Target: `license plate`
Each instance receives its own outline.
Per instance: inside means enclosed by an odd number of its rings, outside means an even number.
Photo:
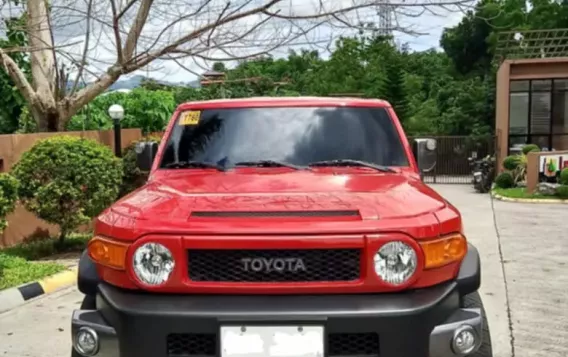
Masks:
[[[473,176],[474,174],[474,178],[475,176],[477,178],[482,176],[482,173],[480,172],[474,172]]]
[[[221,357],[323,357],[324,353],[324,334],[322,326],[221,326]]]

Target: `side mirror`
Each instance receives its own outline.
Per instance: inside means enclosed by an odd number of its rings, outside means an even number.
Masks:
[[[136,155],[136,166],[142,171],[150,171],[156,154],[157,153],[158,143],[151,141],[143,141],[145,142],[140,142],[136,145],[135,149]]]
[[[416,138],[413,143],[413,153],[419,169],[421,175],[426,172],[429,172],[433,170],[436,164],[437,156],[437,143],[436,139],[428,138]]]

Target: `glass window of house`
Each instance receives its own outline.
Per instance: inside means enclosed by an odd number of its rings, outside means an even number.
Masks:
[[[513,80],[511,81],[510,82],[510,92],[524,92],[529,91],[529,81],[527,80]]]
[[[568,80],[564,82],[566,86],[563,88],[561,82],[555,81],[555,89],[553,93],[553,100],[552,123],[552,130],[553,134],[568,134]]]
[[[531,98],[530,128],[531,134],[550,134],[551,118],[551,92],[533,92]]]
[[[555,91],[568,90],[568,79],[558,79],[554,80],[554,89]]]
[[[548,79],[546,80],[532,80],[531,85],[531,90],[534,91],[550,91],[552,88],[552,80]]]
[[[529,104],[529,94],[525,92],[525,93],[520,92],[518,93],[510,93],[510,100],[509,123],[509,135],[520,135],[528,133],[528,126]]]

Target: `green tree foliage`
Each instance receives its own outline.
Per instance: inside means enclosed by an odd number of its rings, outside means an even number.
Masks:
[[[26,208],[48,222],[59,225],[61,230],[60,241],[70,232],[82,224],[88,223],[90,219],[97,215],[117,198],[122,179],[123,171],[121,160],[115,157],[113,153],[109,148],[94,141],[70,136],[57,136],[38,141],[29,151],[25,152],[12,170],[13,174],[20,182],[19,197]]]
[[[147,90],[143,88],[136,88],[129,93],[113,92],[98,97],[71,119],[68,124],[67,130],[86,130],[109,129],[113,128],[113,123],[108,114],[108,108],[114,104],[119,104],[123,106],[125,111],[125,116],[121,123],[122,128],[141,128],[144,133],[150,133],[164,130],[176,106],[174,95],[171,90]]]
[[[19,128],[18,120],[25,106],[25,101],[12,80],[4,70],[0,70],[0,134],[13,133]],[[27,46],[28,42],[24,31],[26,20],[25,16],[17,18],[8,18],[4,19],[4,26],[6,30],[5,38],[0,39],[0,48],[10,48]],[[23,71],[27,76],[31,72],[27,56],[24,52],[14,52],[9,54],[10,56]]]
[[[14,210],[18,197],[18,191],[19,183],[17,179],[12,176],[8,174],[2,173],[0,176],[0,234],[7,226],[6,216]]]
[[[511,30],[565,28],[568,23],[568,1],[538,0],[480,0],[472,10],[466,13],[459,24],[444,30],[440,42],[443,53],[433,49],[414,53],[405,46],[397,46],[392,38],[384,37],[374,32],[338,39],[330,55],[325,57],[317,51],[302,49],[290,52],[286,58],[264,56],[240,61],[233,69],[220,62],[214,63],[212,69],[226,73],[226,82],[200,88],[186,87],[173,87],[150,80],[143,81],[142,86],[129,94],[112,93],[98,97],[76,115],[67,126],[67,130],[94,129],[109,129],[113,125],[106,111],[111,104],[118,103],[124,105],[126,117],[122,127],[140,127],[146,133],[162,130],[176,105],[187,101],[258,96],[286,96],[309,95],[333,96],[346,95],[385,99],[392,104],[408,134],[413,135],[429,134],[485,136],[494,132],[496,65],[495,52],[498,32]],[[21,133],[34,130],[29,113],[23,113],[19,125],[14,124],[19,112],[10,117],[11,125],[0,123],[0,131],[12,132],[17,128]],[[3,110],[20,110],[21,104],[5,94],[2,99],[11,102],[2,106]],[[22,32],[20,37],[12,36],[14,41],[26,40]],[[370,29],[374,24],[364,24]]]

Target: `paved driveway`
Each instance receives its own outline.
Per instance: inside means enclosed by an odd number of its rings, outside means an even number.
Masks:
[[[544,204],[520,204],[495,201],[494,206],[503,259],[514,342],[514,357],[568,357],[568,264],[568,205]]]
[[[475,194],[468,185],[432,185],[437,190],[461,211],[467,236],[480,249],[482,264],[482,283],[481,292],[489,319],[493,343],[494,357],[568,357],[568,298],[565,294],[568,290],[568,268],[565,264],[568,253],[568,206],[562,206],[492,202],[488,195]],[[70,315],[72,310],[78,307],[82,297],[74,287],[30,302],[23,306],[0,315],[0,356],[21,357],[65,357],[70,355]]]
[[[488,313],[495,357],[568,357],[568,263],[568,205],[546,204],[523,204],[490,200],[488,195],[475,194],[468,186],[456,185],[432,185],[435,189],[460,209],[464,219],[464,225],[467,236],[480,249],[482,264],[482,284],[481,291]]]

